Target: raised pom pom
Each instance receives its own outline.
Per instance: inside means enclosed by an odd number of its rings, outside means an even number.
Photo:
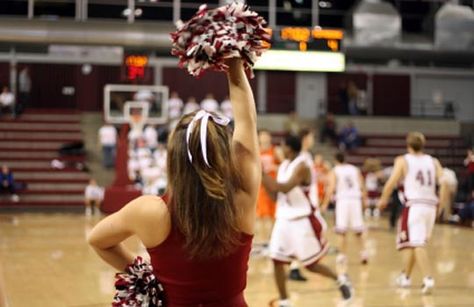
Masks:
[[[197,13],[187,22],[177,22],[177,32],[170,33],[173,43],[172,54],[178,56],[180,67],[186,68],[191,75],[199,76],[207,70],[224,71],[228,68],[225,62],[227,58],[240,57],[248,74],[253,79],[252,67],[257,59],[267,47],[271,37],[265,29],[266,21],[255,12],[250,10],[248,6],[242,3],[234,2],[230,4],[210,11],[206,5],[201,5]]]
[[[127,267],[124,273],[117,273],[115,285],[116,291],[112,305],[114,307],[160,307],[164,306],[164,293],[162,285],[159,282],[154,275],[151,265],[143,261],[142,257],[137,257],[132,264]]]

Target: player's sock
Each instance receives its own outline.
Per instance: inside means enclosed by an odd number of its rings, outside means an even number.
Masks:
[[[425,294],[429,294],[431,293],[433,288],[435,284],[434,280],[432,277],[428,276],[426,276],[423,280],[422,293]]]
[[[283,300],[279,300],[278,303],[278,307],[291,307],[291,303],[289,299],[285,299]]]
[[[85,211],[85,215],[87,216],[91,216],[92,214],[92,209],[90,207],[86,207]]]
[[[342,296],[344,300],[349,300],[352,298],[353,294],[353,289],[347,274],[342,274],[338,276],[337,283]]]
[[[409,277],[403,272],[397,277],[396,282],[397,286],[403,288],[407,288],[411,286],[411,281]]]

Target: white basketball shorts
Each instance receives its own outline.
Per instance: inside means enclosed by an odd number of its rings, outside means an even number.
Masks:
[[[404,207],[402,213],[399,223],[397,239],[397,249],[420,247],[425,246],[429,239],[430,239],[435,222],[437,209],[436,206],[421,204],[413,204],[408,207]]]
[[[363,216],[362,204],[360,199],[344,199],[336,201],[335,212],[335,229],[336,233],[343,234],[350,230],[351,230],[357,233],[362,233],[365,229],[364,225]]]
[[[327,225],[319,212],[316,212],[309,216],[291,220],[281,219],[276,220],[272,233],[270,243],[270,256],[274,261],[288,264],[295,259],[299,260],[304,266],[308,266],[318,261],[327,253],[328,245],[325,237],[325,233],[327,229]]]

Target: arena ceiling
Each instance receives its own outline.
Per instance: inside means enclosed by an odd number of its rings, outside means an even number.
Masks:
[[[433,17],[435,13],[447,0],[384,0],[391,3],[396,7],[402,18],[402,29],[404,33],[423,34],[431,34],[433,30]],[[352,10],[359,0],[319,0],[319,20],[321,26],[325,27],[351,29],[351,16]],[[277,25],[312,26],[311,12],[312,0],[276,0],[277,8]],[[152,21],[156,20],[167,21],[172,21],[173,11],[173,0],[136,0],[135,21]],[[56,19],[75,18],[76,0],[35,0],[34,11],[34,18]],[[122,20],[126,19],[127,0],[88,0],[88,19],[109,19]],[[0,16],[19,17],[28,15],[28,0],[1,0],[0,5]],[[215,7],[226,0],[186,1],[181,2],[181,15],[183,20],[190,17],[202,3],[206,3]],[[268,10],[269,0],[248,0],[249,4],[263,15],[268,17]],[[459,4],[473,6],[474,0],[459,0]]]

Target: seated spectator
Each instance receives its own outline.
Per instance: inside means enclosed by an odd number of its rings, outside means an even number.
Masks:
[[[472,227],[474,227],[474,191],[472,191],[470,197],[470,198],[465,204],[459,211],[457,214],[453,215],[449,218],[450,223],[461,224],[466,224]]]
[[[117,132],[114,126],[110,124],[104,124],[99,130],[99,141],[102,148],[103,154],[103,166],[106,168],[113,168],[115,165],[115,157],[117,138]]]
[[[11,113],[14,118],[16,117],[15,100],[15,95],[9,90],[8,86],[4,86],[1,94],[0,95],[0,115],[4,108],[5,109],[10,109]]]
[[[219,105],[217,101],[214,97],[212,93],[208,93],[205,98],[201,103],[201,109],[205,110],[209,112],[218,112],[219,110]]]
[[[468,173],[468,194],[470,194],[474,189],[474,153],[472,149],[468,149],[466,158],[464,160],[464,165],[466,166]]]
[[[325,118],[321,128],[320,135],[320,142],[323,143],[328,139],[334,144],[338,143],[337,142],[337,128],[335,119],[333,114],[332,113],[328,113]]]
[[[445,204],[446,206],[445,208],[441,208],[441,214],[440,218],[442,222],[452,215],[452,205],[456,195],[457,191],[458,183],[456,173],[452,170],[448,168],[443,168],[443,173],[440,184],[440,189],[447,189],[444,194],[440,192],[440,195],[443,195],[448,198],[444,200],[440,200],[440,204]]]
[[[228,96],[226,96],[224,100],[221,102],[220,109],[222,114],[228,118],[232,120],[233,120],[233,114],[232,105],[230,100]]]
[[[349,122],[341,131],[339,139],[339,149],[343,151],[346,150],[350,150],[355,149],[358,145],[359,138],[358,136],[358,132],[353,123]]]
[[[184,106],[182,99],[179,96],[177,92],[171,92],[170,99],[169,97],[168,104],[168,110],[170,126],[170,130],[173,130],[182,115],[183,106]]]
[[[158,134],[156,126],[152,125],[148,125],[144,130],[143,135],[144,138],[146,143],[146,146],[153,152],[155,151],[158,145]]]
[[[200,109],[200,107],[195,98],[193,97],[189,97],[184,107],[183,111],[183,115],[185,115],[196,111]]]
[[[11,199],[14,202],[18,202],[20,199],[18,195],[16,193],[15,183],[14,179],[13,174],[7,165],[3,165],[2,167],[2,171],[0,173],[0,181],[1,183],[0,188],[0,192],[2,193],[6,192],[10,193]]]
[[[102,187],[98,186],[96,180],[94,179],[90,179],[89,184],[86,188],[85,191],[85,208],[86,206],[85,212],[86,216],[91,216],[93,212],[97,216],[100,212],[100,207],[104,197],[104,190]]]

